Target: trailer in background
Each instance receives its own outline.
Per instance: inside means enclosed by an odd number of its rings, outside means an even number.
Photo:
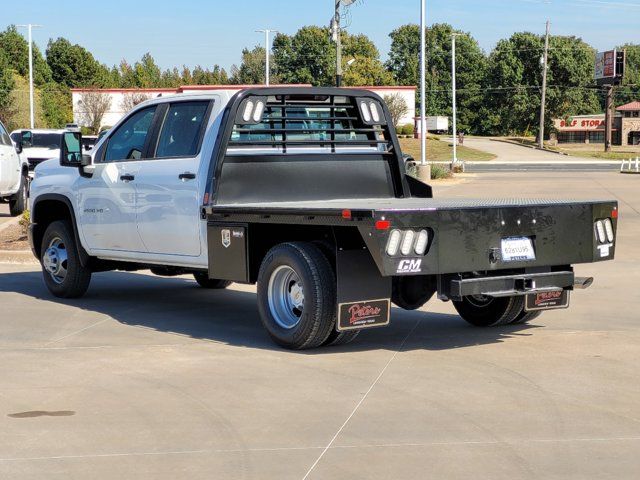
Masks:
[[[428,133],[443,134],[448,133],[449,129],[449,118],[446,116],[427,116],[425,120],[426,120],[426,129]],[[414,122],[414,126],[415,138],[420,138],[420,130],[421,126],[420,117],[415,117]]]

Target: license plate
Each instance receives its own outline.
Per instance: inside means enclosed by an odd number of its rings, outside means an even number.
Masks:
[[[502,260],[505,262],[528,261],[535,260],[535,253],[532,240],[528,237],[511,237],[502,239],[501,246]]]
[[[569,308],[569,291],[553,291],[551,292],[541,292],[527,295],[525,301],[525,311],[531,311],[557,309]]]
[[[343,303],[339,305],[337,330],[341,331],[366,328],[382,326],[388,325],[390,318],[390,299],[380,299],[378,300],[369,300],[357,302]]]

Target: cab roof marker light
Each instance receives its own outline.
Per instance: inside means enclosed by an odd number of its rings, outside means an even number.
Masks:
[[[614,207],[612,211],[611,216],[612,218],[617,219],[618,217],[618,208],[616,207]]]
[[[389,229],[391,225],[390,221],[386,220],[379,220],[375,222],[375,228],[378,230],[387,230]]]
[[[423,255],[425,254],[429,238],[427,230],[422,229],[418,234],[415,244],[414,250],[417,255]]]
[[[253,115],[253,121],[256,122],[260,122],[262,119],[263,112],[265,107],[264,102],[260,101],[257,101]]]
[[[611,220],[608,218],[603,221],[606,235],[608,242],[612,243],[614,240],[614,235],[613,226]]]
[[[386,250],[387,254],[394,257],[397,253],[400,245],[400,241],[402,236],[401,231],[396,229],[392,231],[389,237],[387,244]]]
[[[415,238],[415,232],[412,230],[405,231],[400,250],[401,250],[402,255],[406,256],[410,254],[413,246],[414,236]]]
[[[371,113],[368,106],[365,102],[361,102],[361,109],[363,117],[363,120],[367,123],[371,122]]]
[[[254,106],[254,105],[253,101],[249,100],[245,105],[245,109],[243,113],[243,120],[248,123],[251,119],[252,114]]]
[[[372,118],[374,122],[379,122],[380,120],[380,116],[378,108],[375,102],[371,102],[369,105]]]

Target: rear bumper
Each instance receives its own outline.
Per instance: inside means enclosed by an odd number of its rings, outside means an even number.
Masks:
[[[561,271],[557,272],[537,273],[481,277],[461,278],[457,276],[443,276],[444,281],[441,281],[441,289],[440,294],[452,299],[458,300],[465,296],[474,295],[484,295],[498,297],[515,296],[554,291],[571,290],[574,286],[575,280],[574,271]]]

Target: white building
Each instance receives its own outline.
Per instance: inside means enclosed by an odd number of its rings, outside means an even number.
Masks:
[[[96,92],[110,97],[110,105],[102,120],[102,126],[111,127],[120,120],[128,110],[127,104],[132,96],[143,96],[150,98],[173,95],[180,93],[218,90],[236,92],[242,89],[255,88],[257,85],[194,85],[192,86],[183,86],[176,88],[161,88],[133,89],[129,88],[115,89],[71,89],[72,95],[73,114],[74,122],[81,126],[88,125],[82,100],[84,95],[89,92]],[[411,86],[383,86],[371,87],[367,86],[358,88],[372,91],[384,98],[387,95],[399,95],[406,102],[408,109],[407,114],[400,120],[400,125],[413,124],[415,115],[416,88]],[[286,85],[290,86],[311,86],[309,85]]]

